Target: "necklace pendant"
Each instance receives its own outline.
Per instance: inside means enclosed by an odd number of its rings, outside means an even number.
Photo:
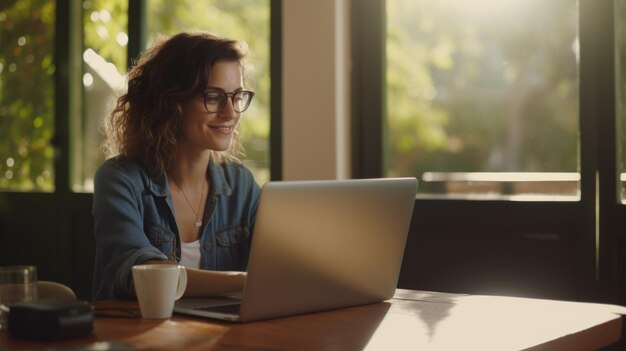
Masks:
[[[197,228],[201,227],[202,223],[202,221],[201,220],[197,220],[194,222],[194,226]]]

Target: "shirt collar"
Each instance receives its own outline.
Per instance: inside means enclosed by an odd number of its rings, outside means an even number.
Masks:
[[[232,189],[228,182],[224,173],[224,167],[219,166],[211,160],[209,163],[209,171],[208,171],[211,182],[212,189],[215,195],[219,195],[232,196]]]
[[[212,159],[209,163],[208,173],[214,195],[223,195],[228,196],[232,195],[232,189],[225,176],[223,167],[218,166]],[[154,178],[150,177],[150,181],[149,188],[152,193],[157,196],[167,196],[169,193],[168,180],[167,175],[164,173]]]

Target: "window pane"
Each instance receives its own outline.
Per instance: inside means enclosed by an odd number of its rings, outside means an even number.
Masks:
[[[27,191],[54,191],[54,149],[52,143],[54,132],[54,73],[55,69],[53,58],[55,2],[50,0],[43,1],[15,1],[0,8],[0,190]]]
[[[254,100],[241,119],[242,141],[246,154],[244,162],[254,174],[258,183],[262,184],[269,180],[269,103],[270,99],[269,52],[270,33],[269,0],[223,0],[203,1],[187,0],[183,1],[149,0],[147,4],[148,46],[160,34],[171,35],[181,31],[194,30],[206,31],[229,38],[245,41],[250,48],[250,55],[246,58],[253,72],[247,72],[247,83],[255,92]]]
[[[420,193],[448,196],[479,196],[491,198],[530,197],[578,199],[579,192],[578,153],[578,8],[576,0],[388,0],[387,5],[387,124],[385,152],[385,171],[388,176],[416,176],[420,181]]]
[[[127,32],[128,14],[128,0],[88,0],[83,2],[83,17],[82,88],[82,112],[72,120],[72,182],[74,191],[93,191],[93,177],[97,168],[105,158],[100,146],[103,136],[100,132],[102,122],[111,109],[118,92],[124,86],[124,74],[126,70],[128,36]]]

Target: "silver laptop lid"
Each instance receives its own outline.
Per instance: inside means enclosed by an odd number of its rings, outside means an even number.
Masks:
[[[378,302],[391,298],[396,288],[417,189],[417,180],[413,178],[386,178],[380,179],[270,182],[263,187],[255,226],[240,317],[242,321],[256,320]]]

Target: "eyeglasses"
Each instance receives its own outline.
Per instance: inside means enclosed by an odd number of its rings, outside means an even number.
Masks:
[[[255,92],[243,90],[229,93],[219,90],[208,90],[203,93],[205,107],[207,112],[213,113],[218,112],[225,107],[226,102],[229,96],[231,99],[232,105],[235,112],[240,113],[244,112],[248,108]]]

